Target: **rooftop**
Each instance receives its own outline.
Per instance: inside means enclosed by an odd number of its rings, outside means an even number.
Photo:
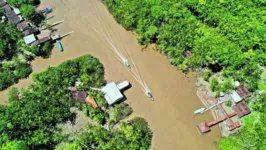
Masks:
[[[20,10],[18,8],[14,8],[15,15],[16,13],[17,15],[20,14]]]
[[[236,91],[233,91],[230,95],[234,101],[236,103],[240,102],[242,99],[241,98]]]
[[[206,121],[203,122],[198,125],[198,127],[201,133],[205,133],[210,131],[211,130]]]
[[[43,38],[51,35],[51,31],[49,30],[41,30],[39,34],[37,35],[38,39],[42,39]]]
[[[6,13],[6,17],[8,18],[12,18],[16,16],[17,16],[15,12],[16,11],[10,11]]]
[[[98,106],[94,98],[92,98],[88,96],[87,98],[87,102],[94,108],[97,108]]]
[[[251,114],[251,111],[245,102],[241,102],[233,106],[233,110],[237,112],[238,117],[240,118],[244,116],[249,114],[250,112]]]
[[[1,7],[6,5],[6,0],[0,0],[0,5]]]
[[[246,87],[245,83],[244,85],[242,85],[238,87],[237,87],[236,91],[241,98],[242,99],[243,99],[251,95],[251,94]]]
[[[29,24],[25,21],[24,21],[20,23],[16,26],[22,31],[26,30],[29,26]]]
[[[11,18],[8,19],[11,23],[16,25],[22,21],[23,19],[20,15],[19,16],[15,16]]]
[[[23,38],[24,40],[27,45],[33,43],[35,40],[36,42],[36,39],[34,35],[32,34],[30,35],[29,35]]]
[[[7,13],[12,11],[11,7],[8,5],[4,5],[6,6],[3,6],[4,11]]]
[[[37,32],[39,31],[35,28],[30,28],[28,29],[23,32],[23,36],[25,36],[36,33]]]
[[[82,103],[86,103],[87,93],[84,91],[75,91],[71,92],[72,96],[72,100],[74,101],[78,101]]]
[[[33,45],[39,45],[51,40],[52,39],[48,36],[49,37],[45,37],[36,41],[31,44]]]
[[[102,92],[104,93],[104,96],[108,104],[111,105],[122,99],[123,97],[122,93],[120,91],[117,86],[114,82],[112,82],[108,84],[102,88]]]

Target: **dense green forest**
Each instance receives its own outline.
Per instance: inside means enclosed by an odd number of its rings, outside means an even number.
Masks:
[[[213,90],[228,91],[232,88],[231,81],[239,81],[243,84],[247,84],[250,91],[254,92],[259,88],[265,90],[265,81],[261,80],[262,70],[266,64],[266,17],[265,0],[165,0],[104,0],[109,10],[118,22],[127,29],[136,31],[139,35],[138,40],[141,45],[145,48],[151,43],[155,43],[159,51],[169,57],[171,63],[186,72],[189,69],[208,68],[211,72],[204,75],[207,80],[209,75],[214,72],[221,72],[226,81],[223,86],[215,86],[215,79],[212,80]],[[247,100],[250,104],[254,101],[253,114],[258,121],[253,124],[248,124],[248,121],[244,121],[247,125],[232,137],[226,139],[222,139],[220,146],[221,149],[266,149],[266,145],[265,136],[266,130],[260,122],[265,123],[265,116],[262,111],[265,103],[265,95],[261,100]],[[240,146],[235,141],[248,141],[252,139],[247,143]],[[191,58],[185,57],[187,51],[191,52]]]
[[[0,25],[1,30],[0,33],[0,90],[5,89],[17,82],[19,79],[27,77],[31,72],[31,68],[30,63],[34,58],[39,56],[44,58],[49,57],[50,54],[51,44],[48,42],[41,46],[40,47],[36,46],[29,46],[24,43],[22,33],[15,25],[5,22],[1,22]],[[43,21],[44,17],[42,14],[36,13],[34,5],[36,5],[37,1],[17,1],[9,0],[8,3],[19,7],[23,16],[29,20],[33,21],[33,23],[38,24]],[[28,7],[25,10],[24,7]],[[0,15],[3,15],[3,11]]]
[[[148,127],[147,122],[141,118],[136,118],[123,123],[115,130],[112,126],[132,112],[131,108],[125,103],[117,104],[114,109],[116,111],[111,111],[102,100],[102,93],[90,91],[87,93],[98,101],[102,107],[94,109],[89,105],[72,101],[71,93],[67,87],[74,86],[77,78],[80,78],[82,82],[77,89],[86,91],[91,87],[100,87],[105,84],[103,67],[99,60],[89,55],[86,55],[75,59],[66,61],[56,67],[50,67],[46,70],[42,72],[33,74],[32,76],[34,83],[27,88],[22,89],[20,93],[16,88],[9,89],[9,103],[5,106],[0,106],[0,149],[19,149],[23,150],[30,149],[113,149],[119,149],[123,150],[127,148],[138,149],[148,149],[151,144],[151,138],[152,134]],[[69,110],[73,107],[76,107],[82,111],[98,125],[103,125],[107,122],[110,126],[110,131],[100,126],[94,127],[90,125],[85,129],[77,133],[68,135],[63,134],[62,128],[56,125],[65,123],[69,121],[73,122],[77,115]]]

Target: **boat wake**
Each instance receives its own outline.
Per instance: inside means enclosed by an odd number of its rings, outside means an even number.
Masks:
[[[145,94],[151,99],[153,100],[153,97],[151,92],[144,80],[142,78],[135,63],[125,47],[122,43],[118,36],[115,34],[114,33],[112,29],[109,25],[103,18],[101,14],[99,12],[99,8],[91,1],[93,0],[87,0],[88,4],[93,7],[92,8],[91,10],[93,14],[97,20],[96,20],[99,25],[99,27],[100,29],[93,28],[93,29],[104,42],[109,45],[109,47],[113,52],[118,60],[126,66],[128,71],[133,77],[140,85]],[[112,34],[115,38],[117,42],[123,50],[118,49],[116,44],[113,40],[114,38],[112,38],[110,34]],[[123,56],[122,50],[126,55],[126,57],[124,54]]]

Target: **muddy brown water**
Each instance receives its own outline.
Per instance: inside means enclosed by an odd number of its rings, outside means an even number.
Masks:
[[[54,11],[50,16],[54,16],[49,22],[65,20],[65,22],[55,27],[59,33],[63,34],[70,31],[75,31],[75,33],[61,40],[61,42],[64,48],[64,52],[59,52],[56,47],[53,50],[51,57],[47,59],[38,58],[32,62],[33,72],[39,72],[44,70],[49,66],[56,66],[66,60],[75,58],[86,54],[90,54],[100,59],[105,68],[105,77],[107,81],[120,81],[127,80],[134,86],[125,92],[127,99],[126,101],[131,104],[134,111],[134,116],[138,116],[146,118],[153,133],[152,147],[158,150],[207,150],[216,149],[212,141],[218,141],[220,137],[217,127],[213,127],[211,132],[205,135],[200,135],[196,128],[197,124],[203,121],[209,121],[213,120],[210,112],[203,115],[194,117],[192,111],[203,106],[196,95],[195,81],[196,82],[195,74],[191,73],[187,77],[170,64],[166,57],[157,52],[149,49],[141,53],[140,46],[137,41],[137,35],[131,32],[126,31],[114,20],[105,7],[99,0],[43,0],[43,5],[54,7]],[[100,29],[100,25],[97,21],[97,17],[93,15],[93,11],[92,3],[98,7],[97,15],[101,15],[105,23],[109,25],[109,30],[117,35],[111,34],[112,39],[117,43],[123,43],[126,48],[138,67],[140,73],[154,95],[155,101],[151,101],[148,97],[145,96],[139,85],[133,78],[126,69],[124,65],[119,62],[110,49],[108,44],[97,35],[93,28]],[[33,82],[30,77],[21,81],[14,86],[19,88],[26,87]],[[7,104],[7,90],[0,92],[0,104]],[[118,44],[117,48],[122,48]]]

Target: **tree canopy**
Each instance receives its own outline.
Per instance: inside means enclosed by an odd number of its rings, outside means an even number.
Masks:
[[[46,70],[42,72],[33,74],[32,76],[34,83],[27,88],[19,90],[16,88],[11,88],[9,91],[9,104],[5,106],[0,105],[0,147],[3,149],[15,148],[16,149],[55,149],[59,143],[67,143],[64,149],[80,149],[85,148],[90,149],[94,147],[93,149],[106,147],[108,149],[124,149],[130,146],[133,146],[138,149],[147,149],[151,143],[151,133],[145,120],[140,118],[131,120],[130,122],[121,124],[121,128],[108,131],[104,128],[100,126],[104,124],[104,119],[108,119],[107,113],[100,108],[94,109],[87,104],[81,104],[72,100],[72,96],[70,91],[68,88],[75,85],[76,80],[81,77],[82,84],[77,89],[88,91],[90,87],[100,87],[105,84],[103,67],[99,60],[89,55],[84,55],[84,56],[71,60],[66,61],[56,67],[50,67]],[[97,127],[88,126],[86,130],[80,132],[73,136],[77,137],[74,141],[62,133],[62,129],[56,125],[65,123],[70,120],[72,123],[76,115],[69,110],[73,107],[77,107],[82,110],[91,119],[97,123]],[[99,102],[102,101],[102,94],[100,93],[89,92],[89,95],[100,100]],[[105,103],[101,102],[101,107],[104,107]],[[124,103],[121,107],[124,108]]]
[[[261,67],[266,65],[266,17],[265,0],[236,0],[232,1],[228,0],[217,0],[213,1],[209,0],[104,0],[109,10],[117,21],[124,27],[129,30],[135,30],[139,35],[138,40],[144,49],[151,43],[155,43],[159,51],[169,56],[171,64],[175,65],[181,70],[186,71],[190,68],[194,69],[201,68],[206,68],[214,73],[221,72],[225,82],[219,83],[217,78],[210,78],[210,84],[212,89],[218,97],[220,92],[224,92],[229,93],[233,88],[232,81],[238,81],[242,84],[247,84],[249,90],[253,92],[258,90],[258,86],[265,87],[260,83],[262,70]],[[251,115],[257,115],[253,118],[254,124],[246,124],[238,133],[231,137],[222,139],[220,146],[221,150],[244,149],[265,149],[266,142],[263,137],[265,136],[265,129],[262,124],[265,123],[265,115],[258,112],[262,110],[256,109],[266,105],[266,101],[256,101],[254,110]],[[204,78],[208,82],[211,73],[205,73]],[[192,54],[188,59],[184,53],[188,51]],[[261,99],[265,99],[264,95]]]

